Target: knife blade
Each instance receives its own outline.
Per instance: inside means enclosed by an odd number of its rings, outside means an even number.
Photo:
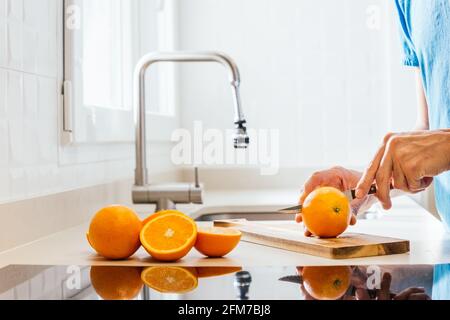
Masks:
[[[291,207],[282,209],[278,211],[279,213],[298,214],[300,213],[302,209],[302,205],[298,205]],[[350,202],[355,199],[356,199],[356,190],[354,189],[352,190],[348,190],[343,192],[344,194]],[[376,185],[372,185],[368,192],[369,196],[377,193],[377,187]],[[393,188],[393,186],[391,186],[391,191]]]
[[[303,284],[303,280],[301,276],[297,275],[293,275],[289,276],[285,276],[279,279],[279,281],[291,283],[298,284]]]

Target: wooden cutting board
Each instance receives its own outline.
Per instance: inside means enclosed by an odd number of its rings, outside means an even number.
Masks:
[[[214,225],[220,227],[232,227],[239,230],[243,233],[243,241],[282,249],[331,259],[345,259],[386,255],[401,254],[409,252],[410,248],[410,242],[406,240],[354,233],[345,233],[337,238],[331,239],[322,239],[305,237],[300,225],[292,222],[287,222],[272,224],[254,222],[250,222],[246,220],[221,220],[214,222]]]

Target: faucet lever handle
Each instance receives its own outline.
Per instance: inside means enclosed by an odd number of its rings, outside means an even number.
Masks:
[[[195,167],[194,170],[194,174],[195,188],[200,188],[199,175],[199,171],[198,167]]]

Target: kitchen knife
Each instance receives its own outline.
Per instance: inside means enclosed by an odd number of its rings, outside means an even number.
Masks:
[[[296,205],[298,206],[295,206],[279,210],[278,212],[281,213],[297,214],[301,212],[302,206],[300,205]],[[350,202],[355,199],[356,199],[356,190],[348,190],[344,192],[343,192]],[[377,193],[377,189],[376,185],[372,185],[367,194],[372,195]],[[393,188],[393,186],[391,186],[391,191]]]

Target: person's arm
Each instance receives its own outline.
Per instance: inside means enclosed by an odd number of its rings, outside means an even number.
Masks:
[[[422,80],[422,76],[420,68],[416,68],[415,72],[416,74],[416,88],[418,108],[417,113],[416,131],[420,131],[429,130],[429,123],[428,106],[424,88]]]
[[[385,137],[383,145],[378,151],[372,162],[363,175],[357,187],[357,198],[364,198],[373,182],[376,181],[378,188],[377,196],[385,209],[390,209],[391,203],[390,185],[391,181],[396,189],[409,193],[416,193],[424,190],[433,182],[433,177],[443,172],[450,170],[450,129],[429,131],[429,124],[428,107],[420,69],[416,68],[418,112],[416,131],[408,133],[394,134],[389,134]]]

